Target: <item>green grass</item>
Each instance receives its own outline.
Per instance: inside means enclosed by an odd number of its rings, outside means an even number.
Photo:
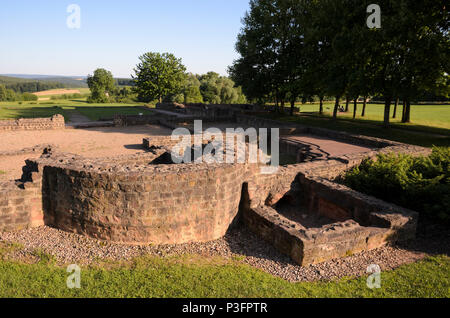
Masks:
[[[413,125],[450,129],[450,105],[411,105],[411,120]],[[373,122],[379,122],[383,121],[384,113],[384,105],[378,104],[367,104],[365,117],[361,117],[362,103],[358,103],[356,119],[372,121]],[[310,113],[318,113],[319,103],[313,104],[298,104],[295,106],[300,107],[301,112]],[[402,105],[398,106],[396,119],[392,119],[394,108],[393,104],[391,107],[391,122],[399,124],[401,121],[401,117]],[[352,119],[353,115],[353,103],[349,103],[349,112],[345,113],[338,113],[338,117],[343,118]],[[326,102],[324,105],[324,111],[326,116],[331,116],[334,107],[334,103]],[[345,103],[341,102],[341,106],[345,106]],[[401,124],[404,126],[408,126],[408,124]]]
[[[94,106],[78,107],[74,107],[75,110],[92,120],[98,120],[102,118],[113,118],[115,114],[130,115],[137,115],[141,113],[145,115],[152,114],[151,110],[147,110],[130,105],[131,106],[123,106],[123,104],[113,105],[109,104],[108,106]]]
[[[18,102],[0,102],[0,119],[10,119],[27,118],[31,118],[50,117],[56,114],[61,114],[67,118],[68,117],[64,109],[56,105],[48,104],[31,104],[28,102],[23,102],[23,104],[18,104]]]
[[[354,279],[348,278],[337,281],[291,283],[244,264],[237,258],[229,261],[219,257],[207,258],[186,255],[174,257],[141,257],[125,264],[111,263],[81,268],[81,289],[69,289],[65,286],[68,275],[65,267],[56,266],[52,257],[42,257],[42,253],[36,253],[42,260],[34,265],[4,260],[0,262],[0,297],[173,297],[285,297],[292,298],[315,297],[450,297],[450,258],[446,256],[431,257],[416,263],[405,265],[395,270],[381,273],[381,289],[369,289],[366,285],[366,277]]]
[[[7,173],[6,171],[0,170],[0,175],[3,175]]]
[[[86,102],[86,98],[79,98],[81,99],[61,100],[54,100],[31,102],[0,102],[0,119],[34,118],[43,117],[50,117],[56,114],[60,114],[64,116],[66,121],[70,120],[70,113],[75,110],[92,120],[98,120],[101,118],[113,118],[115,114],[136,115],[140,113],[146,114],[150,114],[151,112],[147,110],[138,108],[135,106],[143,106],[143,103],[108,103],[104,104],[96,103],[91,104]]]
[[[394,121],[391,129],[386,129],[381,126],[383,107],[382,105],[377,105],[369,104],[367,110],[367,117],[364,118],[358,117],[355,120],[351,119],[351,112],[338,114],[338,121],[330,121],[331,113],[326,108],[332,109],[332,104],[324,104],[325,113],[323,116],[317,115],[318,105],[307,104],[302,106],[302,112],[300,115],[292,116],[281,114],[261,114],[262,117],[301,124],[309,126],[325,128],[339,131],[376,137],[412,144],[428,147],[437,146],[450,146],[450,119],[446,120],[450,113],[450,106],[415,105],[412,109],[412,123],[404,124]],[[420,113],[423,118],[419,119],[414,119],[414,115],[419,117]],[[425,111],[425,107],[430,107],[430,109]],[[426,122],[431,126],[425,126]],[[427,113],[426,117],[423,112]]]

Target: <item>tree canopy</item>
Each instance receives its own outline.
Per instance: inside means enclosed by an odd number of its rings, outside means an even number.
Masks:
[[[149,102],[157,99],[162,103],[163,98],[169,95],[174,95],[181,92],[186,79],[186,69],[181,60],[177,58],[172,54],[168,53],[158,53],[148,52],[139,57],[140,62],[134,70],[135,74],[133,77],[135,84],[134,89],[138,95],[139,101]]]
[[[322,102],[324,96],[334,96],[336,100],[333,116],[336,117],[340,99],[357,100],[359,96],[378,95],[385,99],[385,126],[389,124],[389,110],[392,101],[401,97],[406,105],[426,92],[447,96],[449,92],[450,54],[449,17],[444,0],[381,0],[377,2],[381,10],[381,27],[370,28],[367,22],[370,15],[367,9],[371,1],[349,0],[250,0],[250,9],[243,20],[243,28],[237,39],[236,48],[240,56],[229,69],[230,76],[249,98],[260,102],[273,101],[282,106],[289,100],[292,106],[297,98],[307,99],[316,94]],[[404,111],[404,121],[410,120],[407,107]]]
[[[91,92],[91,94],[88,99],[88,102],[99,103],[104,103],[108,102],[110,97],[114,94],[115,90],[115,81],[111,72],[101,68],[95,70],[93,75],[88,75],[87,82]]]

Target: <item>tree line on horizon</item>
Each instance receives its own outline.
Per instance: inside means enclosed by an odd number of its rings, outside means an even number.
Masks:
[[[38,97],[35,95],[31,93],[27,92],[17,92],[12,89],[8,88],[7,87],[6,85],[2,84],[0,84],[0,102],[4,102],[6,101],[10,102],[15,101],[37,101]]]
[[[290,103],[292,109],[299,98],[307,99],[317,95],[319,100],[319,113],[323,114],[323,100],[331,96],[335,101],[332,119],[336,119],[341,99],[346,101],[346,112],[350,101],[354,102],[353,118],[356,117],[358,98],[364,98],[363,117],[367,97],[375,97],[384,101],[384,125],[389,126],[390,109],[393,102],[396,108],[399,100],[403,101],[402,122],[410,122],[410,103],[425,95],[448,97],[450,90],[450,50],[449,17],[445,2],[440,0],[381,0],[376,2],[381,9],[381,28],[368,28],[367,21],[369,14],[367,8],[373,1],[347,0],[250,0],[250,9],[243,19],[243,25],[236,44],[236,49],[240,56],[229,69],[230,76],[249,99],[261,103],[271,101],[280,106]]]
[[[186,68],[182,63],[181,59],[176,58],[173,54],[148,52],[139,57],[140,63],[136,66],[132,80],[115,81],[110,71],[103,69],[96,69],[93,75],[89,75],[87,81],[91,94],[88,99],[89,102],[103,103],[112,101],[119,102],[132,100],[149,103],[156,102],[197,103],[222,104],[241,104],[247,101],[240,87],[236,87],[234,82],[229,78],[214,72],[210,72],[200,75],[186,72]],[[131,84],[131,86],[119,87],[115,84]]]

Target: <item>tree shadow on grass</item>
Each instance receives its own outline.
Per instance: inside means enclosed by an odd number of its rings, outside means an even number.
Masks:
[[[8,107],[7,112],[11,114],[6,119],[13,119],[11,120],[22,118],[44,118],[51,117],[58,114],[63,115],[67,122],[66,114],[65,110],[58,106],[40,107],[22,107],[19,106],[15,107]]]

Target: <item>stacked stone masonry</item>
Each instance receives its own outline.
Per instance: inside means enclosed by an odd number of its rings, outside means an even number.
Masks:
[[[0,131],[28,130],[42,130],[65,129],[65,121],[63,115],[55,115],[50,118],[30,118],[32,119],[23,118],[15,120],[0,120]]]

